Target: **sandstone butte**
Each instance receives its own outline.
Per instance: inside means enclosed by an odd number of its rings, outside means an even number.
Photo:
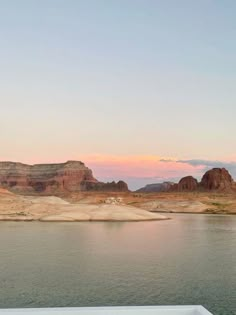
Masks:
[[[83,191],[128,191],[128,185],[123,181],[107,183],[100,182],[96,179],[94,177],[91,170],[81,161],[67,161],[66,163],[50,164],[42,164],[30,165],[12,162],[0,162],[0,186],[14,192],[24,194],[33,194],[56,195],[62,193],[69,193]]]
[[[228,192],[234,192],[236,187],[235,183],[232,178],[232,177],[229,173],[225,168],[214,168],[212,169],[207,171],[202,177],[201,181],[198,183],[197,179],[196,179],[191,176],[187,176],[181,179],[177,185],[177,190],[180,191],[203,191]]]
[[[192,192],[196,191],[203,192],[218,192],[229,193],[236,192],[236,184],[233,180],[232,176],[229,173],[225,168],[214,168],[207,171],[203,176],[200,182],[192,176],[186,176],[180,179],[179,183],[169,183],[169,186],[163,185],[166,183],[148,185],[138,190],[137,192],[155,192],[155,185],[161,185],[162,191],[175,192]]]

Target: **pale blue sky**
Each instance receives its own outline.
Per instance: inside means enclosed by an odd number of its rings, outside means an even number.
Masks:
[[[1,159],[16,160],[27,162],[58,161],[92,154],[111,155],[144,155],[193,159],[229,159],[236,158],[234,142],[236,131],[235,117],[236,113],[236,1],[190,0],[161,0],[83,0],[0,0],[0,115]]]

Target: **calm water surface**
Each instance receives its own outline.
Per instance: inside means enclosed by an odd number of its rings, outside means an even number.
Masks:
[[[115,223],[36,223],[0,222],[0,308],[17,307],[85,306],[114,305],[132,305],[201,304],[217,315],[229,315],[236,314],[236,216],[192,215],[171,215],[173,220],[153,222]]]

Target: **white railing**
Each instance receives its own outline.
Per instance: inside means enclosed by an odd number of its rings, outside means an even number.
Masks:
[[[189,306],[133,306],[109,307],[90,307],[54,308],[41,308],[7,309],[0,309],[0,315],[24,315],[22,314],[31,315],[93,315],[213,315],[202,306],[197,306],[191,305]]]

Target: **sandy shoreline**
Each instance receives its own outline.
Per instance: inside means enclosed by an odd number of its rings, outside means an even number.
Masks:
[[[73,203],[54,196],[43,197],[31,196],[22,196],[2,191],[0,193],[0,221],[30,221],[53,222],[65,222],[88,221],[136,221],[159,220],[165,220],[169,218],[161,214],[155,213],[129,205],[121,204],[109,204],[103,203],[97,204],[80,202],[82,203]]]
[[[168,220],[168,214],[177,213],[206,214],[227,214],[231,215],[236,214],[236,196],[232,195],[194,194],[170,194],[166,193],[160,194],[144,194],[126,193],[122,194],[108,193],[81,193],[73,195],[64,196],[64,199],[54,196],[25,196],[15,194],[0,188],[0,221],[30,221],[53,222],[100,221],[139,221]]]

